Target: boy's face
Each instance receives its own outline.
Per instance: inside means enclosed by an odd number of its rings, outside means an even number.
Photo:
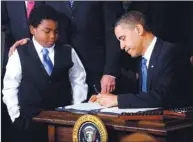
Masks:
[[[48,48],[54,45],[58,37],[58,26],[57,22],[52,20],[46,19],[44,20],[41,21],[41,22],[36,28],[32,26],[30,26],[30,31],[34,37],[37,42],[44,47],[47,47]]]

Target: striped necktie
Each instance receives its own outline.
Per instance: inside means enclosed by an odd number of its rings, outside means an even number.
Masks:
[[[43,59],[43,63],[44,67],[48,74],[49,75],[51,75],[53,69],[53,65],[48,55],[49,55],[49,51],[45,48],[42,49]]]
[[[147,68],[146,64],[147,60],[143,57],[142,56],[141,65],[142,79],[142,91],[146,93],[147,93]]]

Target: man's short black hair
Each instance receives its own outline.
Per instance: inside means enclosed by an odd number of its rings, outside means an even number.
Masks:
[[[41,4],[40,6],[34,8],[31,12],[29,18],[29,25],[30,25],[36,28],[42,21],[43,20],[47,19],[48,20],[52,20],[57,22],[59,21],[58,17],[58,13],[55,9],[50,6],[45,4]]]
[[[130,26],[131,27],[132,27],[136,24],[141,24],[145,30],[150,32],[151,31],[149,26],[148,24],[147,17],[142,13],[138,11],[131,11],[127,13],[126,13],[116,22],[115,27],[121,24],[125,24]]]

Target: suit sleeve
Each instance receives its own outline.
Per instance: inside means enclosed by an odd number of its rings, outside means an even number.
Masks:
[[[107,1],[109,2],[103,2],[104,17],[105,27],[105,39],[106,53],[105,66],[103,74],[109,74],[107,75],[117,76],[119,73],[120,69],[119,65],[120,51],[119,43],[115,36],[114,31],[114,25],[116,21],[123,13],[122,2],[115,1],[113,2]]]
[[[185,67],[189,66],[187,61],[185,57],[184,59],[181,51],[180,53],[180,50],[175,51],[175,48],[172,48],[171,52],[165,56],[164,57],[168,59],[163,61],[164,63],[163,71],[161,76],[157,76],[159,77],[157,85],[153,88],[147,93],[131,94],[123,94],[118,96],[118,107],[121,108],[140,108],[147,107],[145,108],[158,107],[180,107],[176,105],[189,105],[185,103],[188,102],[187,96],[185,96],[189,94],[184,91],[189,91],[186,89],[189,83],[188,78],[190,78],[190,74],[187,72],[185,73],[184,71],[188,71],[189,69]]]
[[[2,15],[1,24],[1,31],[4,37],[3,42],[4,40],[3,45],[1,44],[3,48],[2,53],[2,76],[4,76],[5,71],[5,67],[7,63],[8,59],[8,55],[9,49],[15,41],[13,37],[12,30],[11,32],[10,22],[7,10],[7,2],[3,1],[2,0],[1,5],[2,10],[1,8]]]
[[[1,6],[2,10],[1,8],[2,16],[2,20],[1,18],[2,22],[2,30],[1,28],[2,32],[6,33],[4,34],[9,34],[10,33],[10,29],[8,28],[9,22],[9,20],[6,7],[6,2],[2,1],[4,2],[1,2]]]
[[[5,39],[7,39],[8,40],[9,38],[9,42],[10,44],[8,45],[13,45],[11,44],[15,42],[14,41],[10,26],[10,22],[9,17],[7,11],[7,6],[5,5],[7,5],[5,1],[1,2],[2,6],[1,4],[2,10],[1,8],[2,14],[2,22],[1,20],[2,24],[1,22],[2,29],[1,27],[2,33],[3,31],[5,35]]]

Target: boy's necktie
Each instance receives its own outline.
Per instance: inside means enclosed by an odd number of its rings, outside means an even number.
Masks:
[[[34,7],[35,3],[35,1],[27,1],[27,17],[28,19],[31,12]]]
[[[50,76],[51,74],[53,69],[53,65],[48,55],[49,53],[49,51],[45,48],[42,49],[43,59],[43,64],[45,69]]]
[[[142,56],[141,65],[142,79],[142,91],[146,93],[147,93],[147,68],[146,64],[147,60],[143,57]]]

